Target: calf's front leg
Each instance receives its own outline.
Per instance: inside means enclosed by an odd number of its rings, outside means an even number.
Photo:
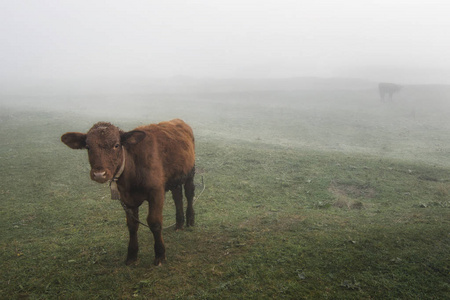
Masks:
[[[163,239],[162,234],[162,226],[163,218],[162,216],[164,200],[164,190],[159,191],[155,191],[149,198],[149,211],[147,219],[148,224],[153,234],[154,240],[154,246],[155,256],[154,265],[158,266],[162,264],[166,259],[165,254],[165,248]]]
[[[129,241],[127,257],[126,261],[126,265],[129,265],[136,261],[137,261],[138,251],[139,250],[138,243],[138,237],[137,233],[139,226],[138,217],[139,219],[139,208],[132,208],[134,209],[129,209],[126,213],[127,226],[129,231]]]

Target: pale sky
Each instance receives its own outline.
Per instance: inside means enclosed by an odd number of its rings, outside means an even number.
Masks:
[[[115,0],[2,0],[0,4],[0,80],[3,84],[33,81],[63,82],[67,81],[124,80],[181,76],[227,78],[270,78],[302,76],[335,77],[342,76],[416,83],[450,83],[450,0],[350,0],[346,1],[328,0],[291,1],[279,0],[196,0],[123,1]]]

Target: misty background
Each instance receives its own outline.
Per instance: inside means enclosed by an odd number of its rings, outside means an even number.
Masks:
[[[450,128],[450,59],[448,53],[450,46],[450,1],[434,1],[238,1],[4,1],[0,3],[1,59],[0,78],[0,123],[28,126],[35,117],[64,124],[59,131],[86,131],[97,121],[109,121],[125,130],[130,130],[140,125],[181,117],[193,127],[198,141],[265,143],[289,148],[367,154],[383,157],[418,161],[449,166],[450,142],[448,135]],[[401,92],[394,95],[393,101],[380,102],[378,82],[392,82],[404,85]],[[59,135],[48,137],[59,143]],[[13,149],[4,144],[5,152]]]
[[[0,85],[2,94],[32,92],[72,92],[77,93],[161,90],[165,86],[211,86],[211,80],[223,86],[219,79],[262,79],[307,77],[332,78],[356,78],[374,82],[385,81],[406,84],[450,84],[450,34],[450,5],[448,1],[427,0],[407,1],[372,0],[323,1],[270,1],[266,0],[228,1],[116,1],[66,1],[34,0],[14,1],[8,0],[0,2],[0,30],[1,36],[0,67]]]

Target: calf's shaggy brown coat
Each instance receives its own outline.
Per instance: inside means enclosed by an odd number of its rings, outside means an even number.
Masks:
[[[62,142],[73,149],[87,149],[91,168],[90,175],[92,180],[101,183],[116,180],[120,198],[128,209],[127,216],[127,224],[130,236],[126,263],[130,264],[137,260],[138,248],[137,232],[139,227],[138,218],[139,207],[144,201],[148,201],[149,207],[147,222],[154,236],[155,265],[160,265],[165,259],[165,248],[162,233],[162,227],[163,219],[162,214],[165,192],[171,190],[176,208],[176,229],[182,229],[184,224],[182,184],[184,185],[185,195],[187,199],[186,222],[187,227],[194,225],[194,216],[193,201],[194,195],[195,153],[194,138],[192,128],[180,119],[142,126],[128,132],[124,132],[110,123],[100,122],[94,125],[86,134],[77,132],[69,132],[61,136]],[[117,179],[118,174],[122,168],[123,171]]]

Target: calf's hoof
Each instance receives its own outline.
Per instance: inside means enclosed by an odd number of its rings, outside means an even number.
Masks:
[[[164,264],[166,260],[165,257],[160,257],[158,258],[159,257],[155,258],[154,263],[155,266],[162,266],[163,262]]]
[[[194,226],[195,222],[195,220],[193,216],[192,218],[188,218],[186,226],[189,227]]]
[[[186,223],[187,227],[194,226],[195,220],[195,213],[193,209],[189,209],[189,207],[186,212],[186,221],[187,219]]]
[[[125,262],[127,266],[132,264],[136,262],[137,261],[137,257],[132,257],[134,258],[127,258],[126,262]]]

